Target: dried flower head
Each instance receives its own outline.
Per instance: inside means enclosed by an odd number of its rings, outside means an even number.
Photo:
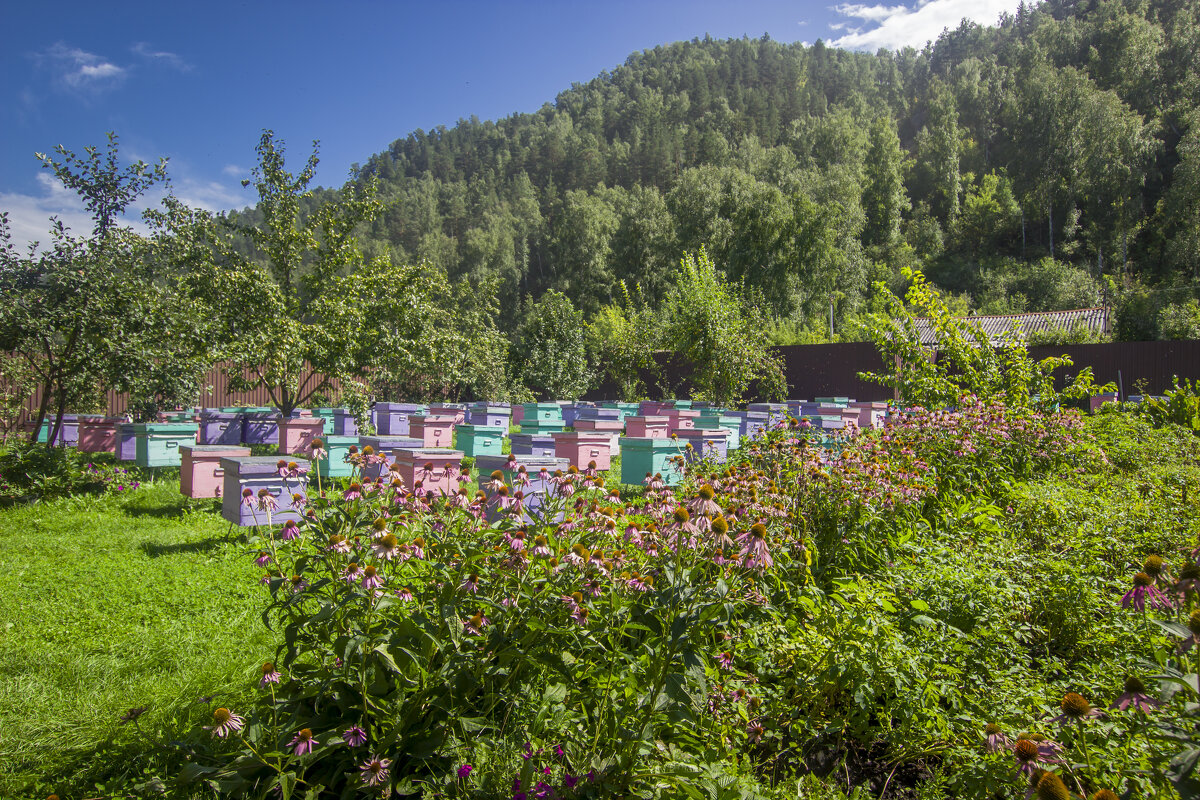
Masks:
[[[1052,772],[1043,772],[1036,785],[1036,796],[1041,800],[1071,800],[1070,792],[1057,774]]]
[[[1142,569],[1145,573],[1152,577],[1158,577],[1162,572],[1164,563],[1162,558],[1156,554],[1152,554],[1145,559]]]

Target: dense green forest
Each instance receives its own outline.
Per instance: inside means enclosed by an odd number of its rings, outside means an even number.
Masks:
[[[920,267],[964,312],[1005,313],[1110,304],[1115,308],[1118,339],[1200,337],[1200,109],[1200,3],[1169,0],[1052,0],[1003,17],[994,28],[964,22],[924,49],[870,54],[759,39],[696,39],[633,54],[622,66],[563,92],[535,113],[414,132],[354,168],[354,182],[378,179],[386,209],[364,236],[369,251],[409,262],[426,261],[456,278],[499,280],[501,328],[512,330],[533,301],[552,289],[565,294],[589,318],[622,294],[618,283],[640,284],[651,307],[660,302],[683,253],[706,245],[713,259],[773,321],[772,336],[778,343],[827,340],[831,302],[838,336],[854,334],[853,320],[872,307],[875,281],[897,284],[902,267]]]

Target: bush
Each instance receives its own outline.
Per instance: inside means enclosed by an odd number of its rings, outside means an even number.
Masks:
[[[43,500],[88,493],[118,492],[136,488],[140,485],[137,472],[113,462],[111,456],[98,456],[63,447],[48,448],[45,444],[21,442],[0,453],[0,502],[22,500]]]

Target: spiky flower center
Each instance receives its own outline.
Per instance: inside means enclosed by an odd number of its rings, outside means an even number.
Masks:
[[[751,536],[758,539],[764,539],[767,533],[765,525],[761,523],[756,523],[751,527],[750,532]]]
[[[1200,579],[1200,564],[1188,560],[1181,569],[1179,575],[1180,580],[1195,580]]]
[[[271,662],[265,662],[262,666],[261,670],[263,675],[272,674],[275,670],[275,665]]]
[[[1024,763],[1032,762],[1037,758],[1039,753],[1037,744],[1029,739],[1021,738],[1016,743],[1014,747],[1014,753],[1017,759]]]
[[[223,725],[229,722],[233,714],[226,708],[220,707],[214,710],[213,716],[214,722],[218,725]]]
[[[280,459],[282,460],[277,461],[277,466],[276,464],[277,469],[282,469],[288,467],[288,461]]]
[[[1150,555],[1145,560],[1143,566],[1143,571],[1153,577],[1156,577],[1161,574],[1164,564],[1163,559],[1157,555]]]
[[[1039,800],[1070,800],[1070,792],[1057,774],[1051,772],[1047,772],[1042,775],[1037,784],[1036,790],[1036,794]]]
[[[1124,683],[1124,692],[1131,694],[1146,694],[1146,688],[1143,682],[1135,676],[1128,676]]]
[[[303,728],[298,731],[297,735],[297,739],[301,742],[307,742],[313,738],[313,733],[311,729]]]
[[[369,578],[375,577],[377,573],[376,567],[372,565],[368,565],[363,571],[365,576]]]
[[[712,500],[715,495],[715,493],[712,487],[708,485],[705,485],[700,488],[699,493],[700,496],[703,500],[708,501]]]
[[[990,723],[985,726],[985,734],[988,736],[992,736],[1000,734],[1002,732],[1002,728],[998,724]]]
[[[728,523],[724,517],[720,516],[716,516],[712,521],[711,526],[714,532],[718,534],[726,534],[728,531]]]
[[[389,549],[394,548],[398,545],[398,539],[394,534],[388,533],[378,538],[378,542],[381,546]]]
[[[1091,711],[1090,705],[1084,697],[1074,692],[1068,692],[1064,697],[1061,703],[1061,709],[1066,716],[1072,719],[1081,719]]]
[[[364,446],[362,451],[364,455],[371,456],[374,452],[374,447],[367,445],[369,446]]]
[[[1153,578],[1145,572],[1138,572],[1133,579],[1133,583],[1135,587],[1146,587],[1153,584]]]
[[[1118,800],[1117,795],[1108,789],[1100,789],[1091,796],[1090,800]]]

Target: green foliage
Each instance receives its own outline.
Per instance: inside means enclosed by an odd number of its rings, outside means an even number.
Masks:
[[[32,441],[15,443],[0,454],[0,504],[46,500],[85,494],[101,494],[135,489],[140,485],[139,474],[126,464],[116,463],[110,454],[89,454],[65,447],[48,447]]]
[[[1158,319],[1158,327],[1162,338],[1169,340],[1195,340],[1200,339],[1200,302],[1193,298],[1185,302],[1168,304],[1160,311]]]
[[[36,387],[32,371],[24,360],[15,356],[5,354],[0,356],[0,438],[0,444],[6,443],[9,436],[15,429],[30,397]]]
[[[528,309],[515,333],[509,356],[512,372],[535,397],[541,400],[576,399],[586,392],[594,378],[587,359],[587,327],[582,314],[565,295],[551,290]]]
[[[678,353],[694,369],[689,377],[693,397],[714,402],[723,407],[733,407],[743,400],[752,382],[759,381],[757,392],[762,397],[782,399],[787,392],[780,358],[769,350],[761,310],[747,302],[717,269],[705,248],[701,247],[697,257],[688,252],[681,261],[676,281],[665,301],[663,340],[665,346]]]
[[[657,367],[654,357],[656,338],[659,333],[655,314],[646,302],[639,284],[630,292],[624,283],[620,283],[620,304],[614,303],[603,306],[589,324],[587,329],[588,351],[595,366],[597,379],[611,381],[618,387],[621,401],[636,402],[648,397],[648,390],[642,378],[643,373],[654,374]]]
[[[1193,382],[1186,379],[1181,380],[1176,376],[1173,388],[1167,391],[1163,398],[1147,397],[1139,407],[1139,411],[1149,418],[1157,426],[1170,423],[1192,430],[1200,436],[1200,381]]]
[[[1054,409],[1061,401],[1085,397],[1100,390],[1094,386],[1089,368],[1075,375],[1060,393],[1054,387],[1053,371],[1072,364],[1066,357],[1032,361],[1023,338],[1015,335],[995,344],[967,318],[953,317],[942,297],[919,272],[905,273],[911,282],[904,301],[880,286],[887,299],[887,311],[874,315],[868,329],[886,364],[895,364],[895,372],[882,374],[864,373],[860,376],[897,390],[901,403],[929,408],[955,406],[967,395],[1012,407],[1037,406]],[[924,317],[937,339],[928,350],[922,343],[914,311]]]

